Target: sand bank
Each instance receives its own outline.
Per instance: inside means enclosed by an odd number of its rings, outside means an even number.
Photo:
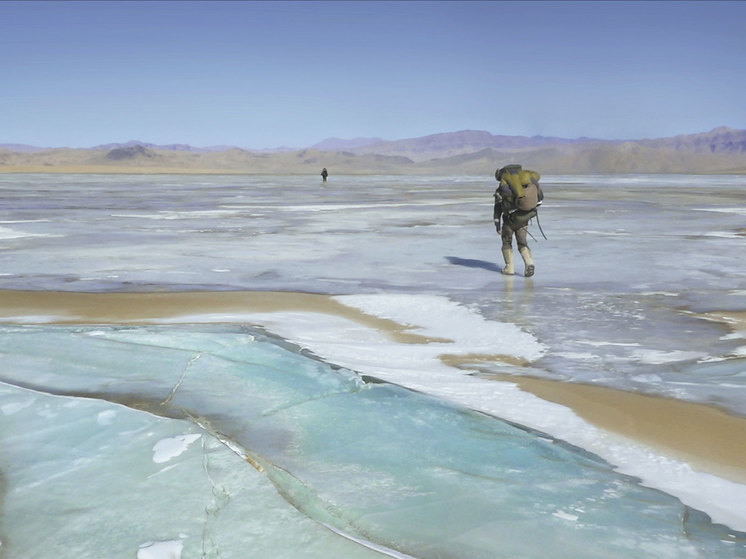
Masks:
[[[570,408],[587,421],[602,429],[634,439],[658,449],[662,453],[686,462],[696,469],[746,484],[746,418],[732,415],[714,407],[601,387],[520,376],[492,375],[493,380],[515,382],[520,388],[541,398]],[[329,295],[282,292],[212,292],[96,293],[23,291],[0,291],[0,321],[19,323],[92,324],[127,324],[150,323],[181,317],[194,317],[193,322],[200,322],[200,316],[209,317],[212,323],[223,314],[226,322],[233,322],[241,314],[289,311],[301,311],[336,315],[378,330],[400,343],[427,343],[433,340],[409,331],[409,326],[370,315],[342,304]],[[458,367],[474,361],[474,356],[442,356],[446,362]],[[505,358],[493,356],[496,361]],[[489,356],[479,356],[482,361]]]
[[[340,303],[328,295],[294,292],[162,292],[136,293],[97,293],[0,290],[0,321],[25,322],[41,322],[59,324],[142,324],[193,315],[195,324],[200,322],[200,317],[226,315],[225,322],[234,322],[228,315],[239,315],[243,313],[261,313],[287,311],[301,311],[336,315],[387,333],[394,340],[403,343],[426,343],[437,340],[410,332],[411,327],[371,315]]]
[[[729,327],[729,328],[736,337],[746,338],[746,311],[721,311],[717,312],[712,312],[694,315],[704,319],[722,323]]]
[[[515,382],[521,389],[544,399],[570,408],[578,415],[590,423],[602,429],[616,433],[658,449],[661,453],[688,463],[696,470],[713,474],[746,485],[746,419],[707,405],[623,391],[605,387],[584,384],[561,382],[530,377],[502,375],[491,377],[497,380]]]

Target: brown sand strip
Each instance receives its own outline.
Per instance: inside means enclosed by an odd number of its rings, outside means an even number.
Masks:
[[[731,332],[740,337],[746,338],[746,312],[742,311],[720,311],[694,315],[704,319],[722,323],[728,326]]]
[[[746,483],[746,418],[730,415],[715,407],[595,386],[510,375],[486,375],[486,378],[516,383],[520,388],[545,400],[569,407],[587,421],[601,428],[639,441],[658,449],[663,453],[687,462],[699,470],[741,483]],[[134,324],[191,315],[254,312],[300,311],[337,315],[381,331],[401,343],[426,343],[437,341],[408,331],[411,327],[367,314],[342,304],[327,295],[283,292],[82,293],[76,292],[0,291],[0,321],[24,322],[24,317],[43,316],[52,322],[60,324]],[[443,355],[443,362],[469,370],[479,370],[478,363],[504,361],[514,365],[528,365],[508,356],[492,355]]]
[[[15,322],[23,322],[23,317],[44,316],[53,324],[136,324],[193,315],[279,312],[284,311],[301,311],[328,314],[342,317],[386,333],[398,342],[420,344],[446,340],[437,340],[410,332],[411,326],[402,325],[394,321],[377,317],[340,303],[328,295],[293,292],[163,292],[139,293],[98,293],[0,290],[0,322],[11,319]]]
[[[518,367],[529,367],[531,362],[524,358],[505,354],[490,354],[472,353],[470,354],[440,354],[439,357],[442,362],[449,366],[466,370],[479,370],[479,364],[493,364],[499,362]]]
[[[514,382],[523,390],[544,399],[570,408],[578,415],[590,423],[604,429],[641,442],[659,450],[662,454],[684,461],[697,470],[713,474],[746,485],[746,418],[729,414],[715,407],[674,399],[651,396],[604,387],[584,384],[561,382],[531,377],[508,375],[494,375],[495,380]]]

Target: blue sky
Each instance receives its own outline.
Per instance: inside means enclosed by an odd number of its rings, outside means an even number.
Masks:
[[[0,2],[0,143],[82,147],[136,139],[156,143],[188,143],[196,146],[235,145],[250,149],[284,146],[307,147],[326,138],[379,137],[393,140],[466,129],[485,130],[494,134],[639,139],[707,131],[721,125],[746,129],[746,2],[635,2],[629,1],[531,2],[343,2],[168,2]]]

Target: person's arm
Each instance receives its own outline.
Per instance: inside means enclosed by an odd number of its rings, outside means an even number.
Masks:
[[[501,230],[502,199],[498,191],[496,191],[494,196],[495,200],[493,211],[493,220],[497,233],[500,234]]]

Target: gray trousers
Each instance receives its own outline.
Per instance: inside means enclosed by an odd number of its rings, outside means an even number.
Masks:
[[[503,223],[501,235],[502,243],[502,248],[512,249],[512,238],[514,233],[516,239],[519,252],[522,247],[528,247],[527,240],[527,226],[522,227],[514,231],[508,219],[507,221],[503,215]]]

